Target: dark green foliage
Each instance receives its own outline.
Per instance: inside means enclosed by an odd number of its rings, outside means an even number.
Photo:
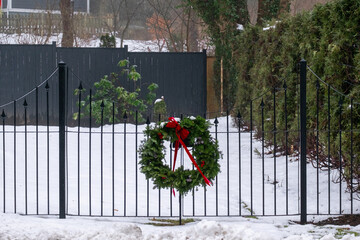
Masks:
[[[100,47],[107,48],[115,48],[116,46],[116,40],[114,36],[112,34],[111,36],[107,33],[106,35],[102,35],[100,38],[101,44],[100,42]]]
[[[136,111],[138,111],[138,118],[139,122],[144,121],[144,119],[142,115],[153,102],[156,96],[155,92],[158,87],[158,84],[153,83],[148,86],[148,93],[145,100],[139,98],[139,96],[141,89],[136,86],[136,82],[141,78],[140,74],[136,71],[136,65],[129,65],[129,60],[120,60],[118,66],[122,68],[122,74],[126,74],[128,80],[134,81],[135,90],[134,92],[130,92],[120,85],[119,75],[117,73],[113,73],[109,76],[105,75],[100,81],[94,83],[94,88],[95,92],[92,97],[92,115],[98,124],[101,122],[102,105],[103,102],[103,108],[104,122],[112,123],[113,117],[112,115],[113,111],[113,102],[115,106],[114,113],[115,111],[115,122],[120,122],[126,112],[127,117],[132,121],[135,117]],[[81,103],[85,115],[89,117],[90,109],[90,97],[88,94]],[[78,113],[74,113],[73,119],[78,119]],[[75,95],[79,95],[79,91],[77,88]],[[81,90],[85,92],[85,89]]]
[[[341,106],[342,114],[342,163],[346,180],[350,182],[350,98],[352,97],[356,103],[360,103],[360,56],[359,52],[360,40],[360,2],[356,0],[337,0],[325,5],[318,6],[311,12],[303,13],[293,17],[284,17],[272,28],[265,31],[260,26],[248,26],[242,34],[237,39],[238,49],[236,53],[239,84],[236,106],[249,124],[249,100],[266,93],[253,102],[255,128],[261,130],[261,112],[260,103],[262,98],[264,99],[265,123],[265,131],[271,131],[273,127],[273,88],[276,87],[276,112],[277,118],[276,125],[278,130],[285,130],[284,97],[283,85],[285,80],[287,85],[288,129],[297,131],[299,118],[299,85],[298,64],[301,59],[306,59],[309,66],[322,80],[331,85],[340,92],[346,95]],[[332,90],[330,94],[331,140],[331,168],[340,168],[339,156],[340,138],[339,124],[341,95]],[[328,89],[326,85],[320,82],[319,95],[319,102],[320,158],[322,167],[327,167],[328,123]],[[308,73],[307,87],[308,119],[307,125],[310,130],[308,134],[308,154],[315,158],[316,134],[316,91],[317,79],[313,74]],[[360,145],[359,134],[354,131],[354,171],[354,178],[360,179],[359,163]],[[360,112],[359,105],[353,105],[353,117],[354,129],[360,129]],[[289,134],[291,144],[296,150],[298,139],[297,134]],[[283,148],[284,144],[284,134],[278,134],[278,142]],[[268,144],[272,143],[273,136],[271,132],[265,134]],[[356,180],[356,191],[360,190]]]
[[[154,116],[156,117],[160,115],[162,121],[166,121],[167,119],[167,108],[166,103],[164,99],[162,99],[162,100],[155,103],[154,104]]]
[[[235,94],[237,87],[237,70],[235,67],[236,60],[234,57],[234,52],[237,47],[236,38],[241,32],[237,28],[237,24],[245,25],[249,23],[249,16],[247,8],[247,0],[224,0],[214,1],[192,0],[186,0],[195,10],[203,20],[207,26],[208,32],[212,42],[216,48],[215,54],[217,58],[215,65],[215,89],[220,90],[220,62],[223,58],[224,76],[224,101],[225,109],[233,106],[235,102]],[[217,91],[217,95],[219,96],[221,92]]]
[[[141,172],[144,173],[147,179],[152,179],[156,188],[169,188],[171,187],[178,190],[180,194],[186,194],[194,188],[200,185],[206,186],[204,179],[196,169],[192,170],[184,169],[183,166],[179,167],[173,172],[170,168],[170,166],[164,163],[165,153],[165,148],[164,141],[174,142],[178,139],[174,128],[168,128],[165,123],[164,125],[149,127],[145,130],[145,134],[148,136],[148,140],[144,140],[139,150],[141,161],[139,161]],[[195,119],[185,118],[179,123],[181,127],[187,129],[189,132],[187,139],[189,146],[192,146],[192,154],[196,162],[205,176],[212,182],[221,169],[218,161],[222,155],[218,149],[218,142],[214,139],[212,137],[209,131],[210,123],[203,118],[198,117]],[[160,133],[162,137],[159,137]]]
[[[257,22],[260,26],[261,25],[266,21],[269,21],[275,18],[277,18],[280,8],[280,0],[260,0],[259,3],[260,4],[258,12]]]

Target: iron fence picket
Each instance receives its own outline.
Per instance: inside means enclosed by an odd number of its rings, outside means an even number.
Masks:
[[[127,119],[127,115],[125,111],[123,118],[124,120],[124,216],[126,216],[126,205],[127,207],[126,200],[126,169],[126,152],[127,150],[126,145],[127,147],[126,140],[126,131]]]
[[[5,121],[6,115],[3,109],[1,116],[2,120],[3,134],[2,133],[3,139],[3,157],[2,155],[3,159],[3,213],[7,212],[6,211],[6,177],[6,168],[5,151]]]
[[[215,179],[216,183],[216,216],[218,216],[218,176],[217,174]],[[215,127],[215,140],[218,141],[218,126],[219,122],[217,118],[217,116],[214,121]]]
[[[342,100],[340,97],[339,106],[339,163],[340,167],[339,178],[340,178],[339,185],[339,214],[343,213],[342,212],[342,122],[341,124],[342,118]]]
[[[89,214],[91,217],[92,213],[92,150],[91,152],[92,146],[92,99],[92,90],[90,87],[89,94]]]
[[[25,129],[25,165],[25,215],[29,214],[28,213],[28,173],[27,164],[28,166],[27,159],[28,161],[27,156],[28,158],[27,153],[28,153],[27,149],[27,109],[28,105],[26,100],[25,98],[23,105],[24,109]]]
[[[47,137],[46,135],[47,145],[47,149],[46,153],[47,159],[47,210],[48,216],[50,213],[50,128],[49,130],[50,125],[49,108],[49,85],[47,80],[45,87],[46,91],[46,129]],[[14,117],[16,113],[16,108],[14,111]],[[16,117],[13,118],[16,119]]]
[[[135,115],[135,216],[138,216],[138,155],[137,151],[138,147],[138,110],[136,110]],[[171,194],[171,191],[170,192]]]
[[[170,187],[170,215],[172,218],[173,214],[173,210],[172,199],[173,189],[174,188]],[[169,149],[170,147],[170,169],[172,169],[173,168],[172,163],[173,165],[172,160],[172,145],[170,142],[169,146],[170,144]]]
[[[39,212],[39,175],[38,171],[39,167],[38,161],[39,163],[39,138],[38,134],[39,130],[38,131],[39,123],[39,99],[38,101],[39,97],[38,87],[36,87],[35,95],[36,97],[35,103],[36,111],[35,109],[36,127],[36,213],[38,216]]]
[[[206,185],[203,187],[204,191],[204,215],[206,215],[207,201],[206,191],[207,191]],[[207,117],[206,116],[206,112],[203,117],[206,119]]]
[[[149,186],[150,188],[149,183],[149,179],[147,179],[147,217],[149,217],[149,206],[150,196],[148,195],[150,195],[149,191],[150,193]],[[146,123],[147,126],[147,130],[149,128],[150,122],[150,118],[148,115]],[[146,137],[148,141],[148,136],[146,136]]]
[[[317,173],[316,171],[317,179],[317,194],[316,198],[317,202],[317,214],[319,214],[319,197],[320,193],[319,188],[319,95],[320,85],[319,80],[317,80],[316,85],[316,155]]]
[[[101,153],[100,163],[101,165],[100,169],[101,177],[101,186],[100,184],[101,192],[101,202],[100,200],[101,208],[101,216],[103,216],[103,186],[104,179],[103,172],[103,134],[104,116],[104,101],[102,101],[100,106],[101,108],[101,127],[100,125],[101,131],[101,151],[100,149]]]
[[[17,139],[16,138],[17,134],[16,129],[17,123],[16,119],[17,119],[16,115],[17,115],[16,105],[16,101],[15,99],[13,103],[14,105],[13,113],[14,115],[14,123],[13,121],[14,127],[14,163],[14,212],[16,215],[17,211],[17,175],[17,170],[16,172],[17,167],[17,163],[16,144]]]
[[[229,153],[230,155],[229,137],[229,110],[227,110],[226,115],[226,127],[227,131],[226,136],[227,142],[227,215],[230,216],[230,175],[229,177],[230,169],[229,165],[230,163],[230,158]]]
[[[351,189],[350,193],[351,205],[351,214],[353,214],[353,175],[353,159],[354,161],[353,154],[353,107],[354,101],[353,103],[353,98],[351,98],[350,108],[350,120],[351,118],[350,129],[351,138],[350,145],[351,143],[350,150],[350,159],[351,163],[350,176],[351,180],[350,184]]]
[[[161,188],[159,188],[158,193],[158,200],[159,198],[158,203],[158,215],[160,218],[161,214]],[[161,114],[158,114],[158,124],[160,124],[161,120]]]
[[[80,215],[80,204],[81,200],[80,193],[80,135],[81,117],[81,103],[82,99],[81,97],[82,91],[83,89],[81,81],[80,84],[78,88],[79,93],[78,102],[78,116],[77,114],[78,120],[78,125],[77,140],[78,146],[77,151],[78,155],[77,156],[78,160],[77,165],[78,169],[78,183],[77,181],[78,187],[78,215]]]
[[[262,210],[262,215],[265,215],[265,145],[265,136],[264,117],[264,103],[263,98],[260,105],[261,109],[261,121],[262,129],[261,127],[262,134],[261,138],[262,146]]]
[[[274,169],[274,209],[274,215],[276,215],[277,209],[277,186],[276,188],[277,180],[277,171],[276,173],[277,167],[276,169],[277,165],[276,160],[277,160],[276,156],[277,148],[277,140],[276,138],[277,134],[276,115],[276,87],[274,87],[273,92],[273,118],[274,116],[273,125],[273,132],[274,138],[273,147]]]
[[[330,99],[331,89],[329,84],[328,87],[327,91],[328,95],[328,106],[327,110],[328,116],[328,153],[328,214],[330,214],[331,210],[331,205],[330,201],[331,197],[330,183],[331,183],[330,177],[331,169],[331,151],[330,153],[331,148],[330,137],[331,131],[331,127],[330,122],[331,124],[330,106]]]
[[[193,202],[192,207],[192,211],[194,217],[195,215],[195,193],[194,188],[193,186],[192,193],[192,204]],[[192,165],[192,170],[194,170],[194,165]]]
[[[112,216],[116,215],[115,214],[115,176],[115,138],[115,102],[112,102]],[[136,202],[136,207],[137,205],[137,200]]]
[[[288,117],[287,98],[287,87],[286,80],[285,78],[283,87],[284,89],[284,98],[285,124],[285,158],[286,176],[286,180],[285,178],[286,184],[286,215],[290,214],[289,213],[288,208],[289,210],[289,198],[288,194],[289,186],[289,177],[288,160],[289,162],[288,155],[289,157],[288,150],[288,133],[289,135],[288,128]]]
[[[253,214],[253,102],[251,99],[250,104],[250,205],[251,217]]]
[[[238,156],[239,166],[239,175],[238,173],[239,181],[239,207],[239,214],[241,217],[242,209],[242,174],[241,151],[241,116],[239,111],[237,115],[238,125],[238,150],[239,158]]]

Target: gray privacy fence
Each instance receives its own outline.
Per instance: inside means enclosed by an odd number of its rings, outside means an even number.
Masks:
[[[108,75],[113,72],[121,72],[117,64],[121,59],[129,59],[131,64],[135,64],[142,77],[137,85],[142,87],[141,98],[147,93],[147,86],[151,83],[156,83],[160,86],[156,93],[158,98],[164,95],[167,106],[168,113],[177,114],[188,112],[194,115],[204,113],[206,109],[206,51],[198,53],[160,53],[142,52],[136,53],[128,52],[127,47],[123,48],[59,48],[53,45],[0,45],[0,82],[1,86],[0,93],[0,105],[12,101],[29,92],[51,75],[57,68],[58,63],[62,61],[66,63],[68,76],[66,89],[68,102],[67,111],[69,124],[73,123],[71,117],[77,108],[76,102],[77,96],[73,95],[73,90],[77,88],[81,81],[84,88],[88,90],[93,87],[93,83],[100,80],[104,75]],[[50,109],[50,124],[55,124],[58,117],[57,74],[55,72],[53,87],[49,89],[51,102]],[[39,95],[39,123],[45,123],[46,109],[44,96]],[[133,84],[122,75],[119,82],[128,90],[133,91]],[[28,120],[34,124],[35,110],[29,110]],[[28,98],[29,104],[34,103],[36,98]],[[19,117],[17,122],[22,123],[24,119]],[[14,117],[10,113],[9,118]]]

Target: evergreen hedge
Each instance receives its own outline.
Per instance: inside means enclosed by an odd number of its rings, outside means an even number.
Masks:
[[[299,110],[299,75],[298,66],[300,59],[305,59],[308,65],[326,84],[320,82],[319,89],[319,134],[320,152],[319,156],[321,167],[340,168],[340,130],[339,126],[340,110],[342,113],[341,126],[341,137],[343,177],[350,183],[350,123],[350,98],[356,103],[360,103],[360,56],[359,52],[360,42],[360,0],[336,0],[327,4],[317,6],[310,12],[305,12],[294,17],[285,16],[268,28],[264,29],[259,26],[247,26],[243,32],[237,36],[237,47],[234,53],[237,63],[238,78],[239,84],[235,108],[239,110],[245,121],[249,123],[250,100],[257,98],[253,103],[254,125],[259,137],[261,134],[261,101],[264,100],[265,135],[266,141],[269,145],[273,143],[274,116],[273,111],[273,89],[276,88],[276,126],[279,131],[277,138],[279,145],[279,151],[284,150],[285,142],[284,131],[285,127],[284,96],[284,83],[286,83],[288,115],[289,143],[288,152],[298,148]],[[316,162],[316,139],[317,121],[316,116],[317,78],[308,71],[307,85],[308,127],[308,153]],[[360,188],[358,184],[360,177],[360,104],[353,104],[353,128],[358,130],[353,133],[354,190],[359,192]],[[330,138],[330,167],[328,163],[328,107],[330,108],[331,125]],[[330,106],[328,106],[328,89],[327,83],[344,95],[338,93],[331,89],[330,94]]]

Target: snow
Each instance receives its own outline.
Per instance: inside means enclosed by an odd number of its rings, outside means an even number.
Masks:
[[[50,36],[48,39],[46,36],[38,36],[30,34],[6,34],[0,33],[0,44],[51,44],[55,41],[57,46],[61,46],[62,33],[58,35],[54,36]],[[128,45],[128,52],[159,52],[159,48],[155,40],[154,41],[148,40],[149,41],[135,40],[129,40],[125,39],[123,45]],[[100,46],[100,39],[95,36],[87,39],[75,38],[74,46],[95,48]],[[120,38],[116,38],[116,47],[120,48]],[[166,46],[161,48],[163,52],[167,52]]]
[[[237,24],[237,30],[242,31],[244,30],[244,26],[241,24]]]
[[[275,24],[274,26],[270,26],[266,27],[263,28],[263,31],[266,31],[271,29],[275,29],[276,28]]]
[[[161,98],[155,100],[154,103],[155,104],[164,100],[164,96],[161,96]]]
[[[114,165],[115,175],[114,182],[115,192],[114,199],[115,217],[77,217],[78,207],[78,139],[77,128],[68,128],[68,214],[67,219],[60,219],[56,216],[47,216],[47,183],[46,178],[47,154],[42,151],[39,155],[39,212],[39,216],[34,215],[22,216],[25,211],[24,194],[24,127],[17,127],[17,203],[17,214],[0,214],[0,239],[266,239],[281,239],[296,240],[319,239],[325,240],[340,239],[360,239],[352,233],[360,233],[360,226],[330,226],[299,225],[293,222],[299,220],[299,216],[273,217],[192,217],[196,221],[182,226],[171,226],[161,227],[150,225],[152,218],[142,217],[134,217],[136,209],[139,216],[146,216],[147,207],[146,198],[146,179],[135,164],[134,158],[136,153],[134,132],[135,126],[127,123],[126,147],[124,143],[124,124],[116,124],[115,146],[114,150],[116,159]],[[241,175],[242,185],[241,208],[239,208],[239,159],[237,147],[239,143],[237,129],[230,124],[230,153],[227,152],[226,116],[219,118],[218,135],[220,147],[225,157],[221,160],[221,172],[218,177],[219,205],[219,215],[227,215],[227,202],[229,202],[230,214],[235,215],[241,210],[244,215],[249,215],[250,197],[250,133],[241,133],[241,148],[242,166]],[[277,194],[277,214],[285,214],[285,157],[277,157],[276,189],[274,189],[274,178],[273,159],[271,155],[265,155],[265,194],[266,200],[265,209],[262,208],[261,156],[253,153],[253,212],[258,215],[274,213],[274,190]],[[89,214],[89,128],[80,128],[80,175],[80,214],[85,215]],[[104,180],[103,191],[104,200],[102,205],[104,215],[112,216],[112,134],[112,126],[106,124],[103,129],[104,150],[103,155]],[[101,128],[93,128],[91,151],[92,155],[92,215],[100,215],[101,198],[100,173],[101,165],[100,136]],[[56,156],[50,159],[50,214],[58,214],[58,165],[57,161],[58,151],[58,127],[50,127],[50,156]],[[36,137],[33,126],[28,126],[28,210],[29,215],[36,213],[35,176]],[[12,132],[5,134],[6,143],[6,212],[14,212],[13,164],[14,153]],[[297,155],[289,156],[289,214],[298,214],[299,198],[298,194],[299,180]],[[169,215],[171,210],[175,220],[179,213],[178,198],[173,198],[173,207],[168,203],[171,195],[169,190],[161,190],[161,215]],[[320,213],[326,213],[328,205],[327,198],[327,171],[320,171]],[[316,169],[308,163],[308,199],[316,199]],[[158,216],[159,189],[150,190],[150,203],[149,216]],[[338,200],[339,184],[331,183],[331,210],[334,215],[339,212]],[[207,190],[207,215],[215,215],[215,185]],[[195,215],[202,215],[204,211],[203,197],[205,192],[200,188],[195,193]],[[189,216],[193,215],[192,204],[192,195],[190,194],[183,198],[183,215]],[[47,148],[46,127],[40,126],[39,145],[43,150]],[[343,191],[343,213],[349,213],[349,194]],[[230,180],[230,199],[227,198],[227,157],[229,153],[229,166]],[[126,199],[124,199],[124,182],[123,167],[125,162],[127,171]],[[191,164],[186,155],[181,153],[180,157],[186,168],[190,168]],[[309,212],[316,212],[316,201],[308,201]],[[141,125],[138,129],[139,133],[138,147],[142,139],[145,126]],[[3,206],[3,182],[1,178],[0,183],[0,206]],[[326,216],[308,216],[309,221],[325,220]],[[261,151],[261,142],[253,140],[253,150],[257,149]],[[138,199],[136,202],[135,171],[138,175]],[[354,201],[354,211],[359,214],[359,201]],[[331,179],[336,179],[337,171],[331,171]],[[125,200],[127,217],[123,217]],[[14,126],[6,126],[6,130],[12,131]],[[0,145],[3,146],[2,137],[0,137]],[[0,157],[4,150],[0,147]],[[126,162],[124,152],[126,148]],[[212,126],[212,132],[216,129]],[[344,183],[342,190],[346,188]]]
[[[0,239],[104,239],[132,239],[136,240],[145,239],[188,239],[192,240],[225,239],[273,240],[281,239],[294,240],[310,240],[314,239],[329,240],[339,239],[338,235],[335,239],[335,236],[339,229],[344,229],[353,232],[360,232],[360,227],[338,226],[332,226],[316,227],[312,225],[300,225],[289,222],[284,217],[255,219],[237,218],[198,219],[195,223],[179,226],[169,226],[161,227],[149,225],[149,220],[145,218],[101,218],[75,217],[69,216],[65,219],[59,219],[49,216],[43,217],[27,216],[23,216],[11,214],[0,214]],[[341,239],[347,240],[360,239],[352,234],[345,234]]]

